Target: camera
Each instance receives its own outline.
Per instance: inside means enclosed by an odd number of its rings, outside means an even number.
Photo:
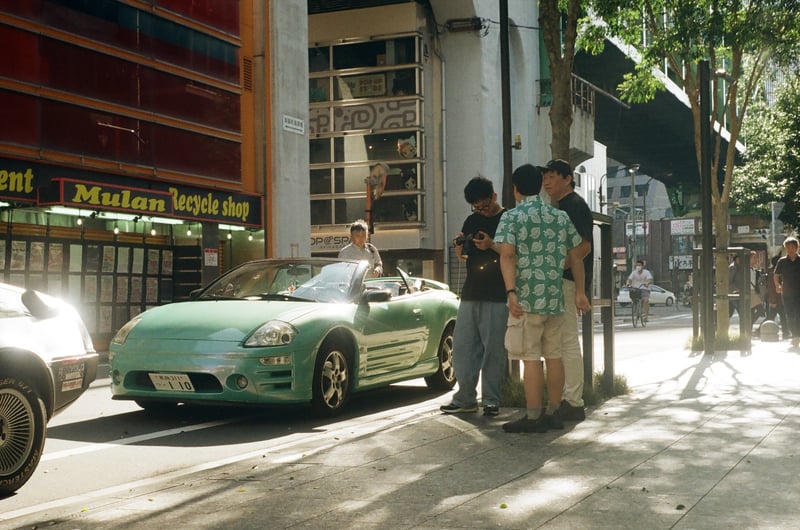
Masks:
[[[484,238],[484,234],[479,232],[478,234],[469,234],[459,237],[455,238],[454,243],[456,246],[463,245],[461,253],[463,256],[467,256],[476,248],[474,244],[473,239],[477,239],[479,240]]]

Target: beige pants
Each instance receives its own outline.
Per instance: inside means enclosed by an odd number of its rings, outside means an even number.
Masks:
[[[562,327],[561,342],[562,359],[565,372],[565,388],[562,396],[571,406],[584,407],[584,402],[582,396],[584,385],[584,369],[579,337],[579,333],[577,309],[575,305],[575,297],[576,291],[574,282],[569,280],[563,280],[563,288],[565,309],[564,320]]]

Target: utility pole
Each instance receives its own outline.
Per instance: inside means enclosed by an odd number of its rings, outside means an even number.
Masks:
[[[630,212],[632,223],[631,250],[631,264],[630,271],[634,271],[637,259],[636,252],[636,216],[635,212],[636,206],[636,202],[635,179],[637,170],[632,168],[629,172],[631,176],[631,203]]]

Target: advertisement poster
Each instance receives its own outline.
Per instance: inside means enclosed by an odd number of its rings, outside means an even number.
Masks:
[[[11,265],[10,269],[13,271],[18,271],[25,270],[26,252],[26,241],[12,241],[11,256]]]
[[[157,275],[159,270],[159,249],[148,249],[148,258],[147,269],[146,271],[148,275]]]
[[[44,242],[34,241],[30,245],[30,261],[28,270],[32,272],[40,272],[44,270]]]
[[[137,276],[138,277],[132,277],[130,281],[130,302],[139,304],[142,300],[142,278]]]
[[[157,302],[158,284],[158,279],[154,277],[149,277],[151,278],[147,278],[146,285],[146,301],[148,304]]]
[[[117,280],[116,298],[115,303],[124,303],[128,301],[128,297],[129,279],[126,277],[118,277]]]
[[[98,245],[88,245],[86,249],[87,253],[86,260],[86,272],[98,272],[99,265],[100,261],[100,250]]]
[[[112,246],[104,246],[103,251],[102,272],[113,272],[115,264],[115,248]]]
[[[88,275],[85,277],[84,296],[84,303],[92,303],[96,302],[97,296],[97,277]]]
[[[113,301],[114,287],[114,279],[112,275],[102,275],[101,280],[100,301],[104,303],[109,303]]]
[[[98,331],[101,333],[110,333],[112,328],[112,306],[101,306],[100,309],[99,322],[99,326]]]
[[[55,272],[61,272],[63,268],[63,243],[50,243],[48,250],[48,271],[52,273]]]
[[[172,250],[164,250],[162,254],[162,275],[168,276],[172,275],[173,269],[173,254]]]

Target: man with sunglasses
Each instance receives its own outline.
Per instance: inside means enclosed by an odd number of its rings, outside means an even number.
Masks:
[[[497,195],[490,180],[480,175],[471,179],[464,189],[464,198],[472,207],[472,214],[467,217],[460,232],[453,242],[459,259],[466,260],[467,273],[461,293],[461,299],[454,332],[453,360],[458,389],[453,396],[450,404],[440,407],[441,411],[448,414],[477,412],[477,384],[480,376],[483,411],[484,416],[495,416],[499,414],[502,381],[505,376],[507,354],[504,345],[505,332],[508,315],[504,282],[500,268],[500,259],[493,240],[500,218],[505,210],[497,203]]]

